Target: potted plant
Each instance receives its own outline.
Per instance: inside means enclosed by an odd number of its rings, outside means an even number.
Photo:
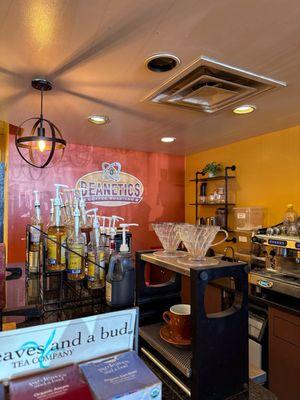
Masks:
[[[204,167],[202,171],[201,170],[202,175],[208,174],[208,177],[214,177],[218,175],[222,170],[223,169],[222,165],[214,161],[210,163],[209,163]]]

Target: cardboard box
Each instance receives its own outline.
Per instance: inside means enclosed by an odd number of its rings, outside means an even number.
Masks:
[[[77,365],[72,365],[67,367],[53,370],[43,374],[33,375],[29,377],[17,379],[10,382],[10,386],[9,390],[10,394],[10,400],[45,400],[49,399],[66,400],[92,400],[92,396],[87,384],[81,375]]]
[[[133,350],[127,352],[118,354],[111,357],[91,362],[80,366],[80,367],[96,400],[111,400],[115,399],[130,400],[160,400],[162,397],[162,386],[160,381],[153,373],[143,362]]]

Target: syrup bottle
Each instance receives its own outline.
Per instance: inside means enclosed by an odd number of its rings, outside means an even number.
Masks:
[[[134,305],[135,279],[135,272],[131,252],[130,254],[129,248],[126,242],[126,229],[130,226],[138,226],[138,224],[125,224],[119,224],[122,229],[122,244],[119,252],[112,255],[110,259],[108,271],[106,277],[106,286],[105,295],[107,304],[112,307],[128,307]]]
[[[30,222],[31,226],[29,230],[29,239],[28,237],[29,242],[27,247],[28,251],[28,268],[30,274],[39,274],[40,259],[41,251],[40,252],[41,242],[41,231],[43,231],[43,221],[41,216],[40,203],[38,193],[38,191],[34,191],[35,198],[34,207],[34,214],[32,217]]]
[[[47,232],[48,233],[47,248],[48,252],[47,257],[47,267],[49,271],[62,271],[66,269],[66,239],[67,231],[66,227],[62,225],[61,218],[61,214],[60,187],[68,187],[67,185],[59,184],[55,184],[56,191],[56,195],[54,201],[54,225],[50,225]]]
[[[105,250],[104,243],[101,239],[99,220],[97,213],[98,209],[96,208],[89,211],[94,213],[93,220],[93,231],[91,235],[91,240],[88,255],[88,266],[87,270],[88,288],[93,289],[102,289],[105,285]]]

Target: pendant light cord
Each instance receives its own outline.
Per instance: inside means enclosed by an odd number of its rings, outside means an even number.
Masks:
[[[43,95],[44,89],[42,86],[41,91],[41,106],[40,117],[41,121],[40,123],[40,127],[43,128]]]

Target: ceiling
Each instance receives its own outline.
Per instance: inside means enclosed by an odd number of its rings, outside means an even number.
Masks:
[[[53,81],[54,89],[45,95],[45,116],[55,123],[69,142],[180,154],[187,154],[295,125],[300,123],[300,5],[299,0],[255,0],[249,1],[229,0],[102,0],[0,0],[0,119],[18,126],[24,119],[39,114],[39,94],[29,86],[32,78],[43,77]],[[250,102],[258,107],[255,113],[242,116],[235,115],[229,110],[211,115],[196,111],[142,102],[143,97],[202,55],[275,79],[287,82],[288,86],[260,96]],[[181,65],[172,71],[163,73],[149,72],[144,65],[144,59],[156,52],[170,52],[181,58]],[[90,114],[107,114],[112,122],[105,126],[93,125],[86,120]],[[161,136],[174,136],[178,139],[172,144],[160,143]]]

